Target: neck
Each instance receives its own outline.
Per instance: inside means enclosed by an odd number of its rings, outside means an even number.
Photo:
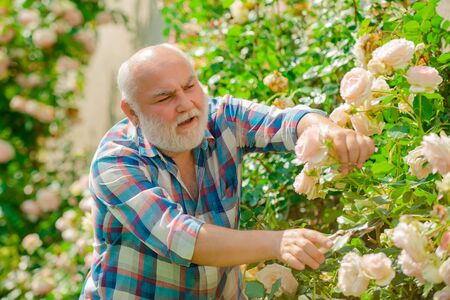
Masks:
[[[173,152],[161,149],[159,149],[161,153],[172,158],[175,162],[178,161],[185,160],[190,158],[192,154],[192,150],[189,150],[181,152]]]

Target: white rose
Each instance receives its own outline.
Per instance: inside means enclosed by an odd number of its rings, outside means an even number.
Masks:
[[[345,127],[350,121],[350,116],[349,112],[351,108],[351,106],[347,104],[343,104],[338,107],[334,109],[332,113],[330,114],[330,118],[333,122],[342,127]]]
[[[447,286],[441,290],[437,292],[433,295],[433,300],[449,300],[450,298],[450,286]]]
[[[414,66],[409,68],[407,72],[407,81],[411,84],[410,91],[414,93],[428,92],[432,92],[437,89],[439,85],[443,80],[436,69],[432,67],[424,66]]]
[[[423,281],[423,275],[422,271],[423,267],[423,264],[415,261],[411,258],[405,250],[402,250],[400,255],[398,258],[398,263],[400,264],[402,271],[405,275],[414,277],[418,279],[420,280],[418,281]]]
[[[68,228],[62,232],[62,238],[66,241],[70,242],[74,242],[79,238],[79,234],[78,233],[75,229],[71,228]]]
[[[450,195],[450,172],[445,175],[444,175],[442,180],[440,181],[436,181],[436,185],[439,191],[444,194],[447,193],[449,193]]]
[[[306,195],[307,199],[312,200],[323,196],[323,193],[320,188],[319,181],[320,178],[316,176],[309,176],[304,168],[301,172],[301,173],[296,176],[293,186],[296,193]]]
[[[32,234],[28,234],[27,237],[26,235],[22,241],[22,246],[30,255],[35,252],[35,250],[42,246],[42,242],[38,234],[34,233]]]
[[[377,62],[383,63],[387,66],[391,67],[395,70],[405,68],[411,61],[414,53],[415,47],[414,43],[405,39],[401,38],[392,40],[380,47],[374,50],[372,54],[372,59]]]
[[[382,96],[386,96],[387,94],[390,90],[390,88],[386,81],[383,77],[378,77],[377,79],[373,81],[371,89],[373,98],[377,98]]]
[[[368,62],[367,66],[368,70],[373,73],[378,75],[382,75],[390,73],[386,65],[383,63],[379,61],[372,59]]]
[[[261,270],[256,273],[256,277],[258,281],[262,282],[267,291],[271,291],[273,285],[277,280],[281,278],[281,285],[280,289],[282,294],[293,295],[295,294],[298,286],[298,282],[292,274],[291,269],[275,263],[274,264],[268,265]]]
[[[367,136],[371,136],[375,134],[381,134],[385,124],[384,122],[379,122],[374,118],[369,117],[365,112],[358,112],[358,113],[351,115],[350,118],[351,123],[355,131],[363,135]]]
[[[427,257],[426,247],[428,242],[426,237],[421,234],[418,228],[420,228],[420,224],[415,224],[419,222],[417,222],[408,224],[401,221],[394,229],[392,236],[392,240],[396,246],[406,251],[411,258],[415,261],[420,263],[426,261]]]
[[[91,212],[92,209],[94,205],[94,201],[92,197],[89,196],[84,198],[79,202],[79,206],[82,211],[87,212]]]
[[[342,259],[338,274],[338,282],[337,286],[342,292],[346,296],[353,296],[358,297],[366,291],[369,283],[369,279],[362,270],[361,261],[361,257],[352,252],[345,255]]]
[[[15,151],[11,144],[4,140],[0,139],[0,164],[6,163],[7,162],[14,158],[15,154]]]
[[[35,31],[32,36],[33,43],[39,48],[47,49],[50,48],[56,43],[57,39],[57,35],[51,30],[46,28],[42,28]]]
[[[45,188],[38,191],[36,197],[36,201],[39,206],[43,212],[49,212],[54,211],[58,209],[61,203],[61,200],[57,194],[52,190],[48,188]]]
[[[347,103],[352,105],[359,106],[363,104],[366,100],[370,98],[371,94],[371,89],[373,78],[371,73],[361,68],[354,68],[345,74],[341,82],[340,89],[340,94],[344,100],[345,99]]]
[[[450,137],[448,136],[442,131],[439,137],[437,134],[433,133],[424,137],[422,143],[423,149],[423,153],[425,157],[431,165],[434,173],[439,172],[442,176],[450,172]]]
[[[450,21],[450,1],[448,0],[440,0],[436,7],[436,13],[444,19],[448,21]]]
[[[384,286],[388,285],[392,280],[395,276],[395,272],[392,267],[392,261],[383,253],[378,253],[376,254],[368,254],[363,256],[361,261],[362,267],[363,272],[368,278],[376,280],[377,285]]]
[[[439,273],[444,282],[449,286],[450,286],[450,258],[449,258],[440,266],[439,271]]]
[[[366,65],[366,53],[364,47],[365,43],[366,44],[370,37],[370,35],[364,35],[357,39],[357,40],[355,44],[352,48],[352,52],[355,57],[357,66],[361,67],[365,67]]]
[[[244,3],[239,0],[235,0],[231,5],[230,8],[230,12],[234,20],[239,23],[243,23],[247,21],[248,20],[249,10],[245,5]]]
[[[439,266],[439,261],[436,259],[431,259],[427,261],[423,267],[423,278],[427,281],[432,283],[435,284],[441,283],[443,280],[443,278],[440,273]]]
[[[419,180],[425,178],[431,173],[432,169],[431,165],[429,164],[428,163],[424,155],[422,146],[420,146],[415,149],[409,152],[404,158],[405,163],[410,167],[409,171],[410,171],[412,175],[416,176]]]

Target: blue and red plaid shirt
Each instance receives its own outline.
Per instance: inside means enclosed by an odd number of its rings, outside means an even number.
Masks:
[[[241,197],[242,160],[245,153],[257,151],[280,151],[293,150],[297,137],[296,128],[299,121],[305,114],[314,110],[299,107],[282,110],[257,103],[231,97],[210,100],[208,124],[203,141],[194,151],[199,197],[193,200],[182,184],[181,177],[173,160],[160,152],[143,137],[140,128],[136,128],[128,119],[124,119],[111,128],[102,140],[92,162],[90,177],[90,187],[95,203],[93,210],[95,243],[93,262],[79,299],[245,299],[242,277],[238,266],[218,267],[197,265],[191,262],[198,232],[204,222],[235,229],[239,229],[239,201]]]

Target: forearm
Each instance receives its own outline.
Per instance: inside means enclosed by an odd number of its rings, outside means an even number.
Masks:
[[[196,243],[192,260],[195,263],[200,265],[221,266],[231,266],[256,262],[278,258],[280,243],[282,235],[282,231],[268,231],[258,230],[244,231],[236,230],[209,224],[203,224],[199,232]]]
[[[338,126],[329,119],[329,118],[316,113],[309,113],[304,116],[300,120],[297,125],[297,136],[300,136],[303,132],[304,130],[310,126],[316,125],[320,124],[337,128]]]

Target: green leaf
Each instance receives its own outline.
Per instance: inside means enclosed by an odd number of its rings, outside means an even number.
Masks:
[[[420,25],[417,21],[411,20],[412,21],[408,21],[404,26],[405,33],[406,32],[415,33],[419,31],[420,29]]]
[[[273,299],[274,296],[276,292],[280,289],[281,285],[281,278],[279,278],[272,286],[272,288],[270,294],[268,295],[268,299]]]
[[[413,105],[414,112],[418,115],[421,115],[422,120],[430,120],[433,116],[434,112],[433,108],[433,104],[430,101],[430,100],[425,97],[421,97],[420,95],[415,97]]]
[[[222,3],[223,8],[229,8],[234,1],[235,0],[223,0]]]
[[[245,294],[250,298],[260,298],[264,297],[265,291],[264,285],[259,282],[255,281],[251,281],[246,283]]]
[[[386,161],[381,161],[383,162],[378,162],[372,165],[372,171],[374,174],[375,175],[384,175],[389,173],[394,167],[394,166],[390,164]]]
[[[425,20],[421,25],[420,30],[424,33],[428,33],[430,31],[431,27],[431,22],[429,20]]]
[[[444,64],[450,61],[450,52],[446,52],[448,53],[441,54],[437,59],[438,62],[442,64]]]
[[[409,129],[407,126],[393,126],[387,133],[388,137],[395,139],[400,139],[405,137],[408,135]]]

